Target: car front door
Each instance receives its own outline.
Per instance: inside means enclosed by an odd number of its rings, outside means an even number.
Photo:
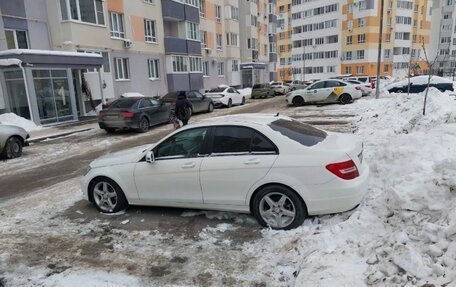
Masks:
[[[149,98],[143,98],[145,99],[141,99],[139,103],[138,108],[141,113],[142,114],[146,114],[148,118],[149,119],[150,125],[154,125],[160,123],[160,120],[159,107],[155,105],[155,107],[152,103]]]
[[[241,103],[241,98],[239,94],[237,93],[236,92],[233,88],[229,88],[228,90],[227,88],[227,92],[232,100],[233,105],[234,104],[238,104]]]
[[[199,112],[203,111],[208,107],[206,107],[203,95],[201,94],[197,91],[189,91],[187,96],[190,101],[192,102],[193,108],[193,112]]]
[[[250,128],[237,126],[221,126],[212,128],[213,137],[213,141],[211,154],[204,158],[201,166],[200,175],[204,204],[214,204],[245,205],[246,197],[250,188],[258,181],[266,175],[272,166],[278,155],[277,149],[271,141],[258,132]]]
[[[170,104],[168,104],[162,101],[157,100],[153,98],[149,98],[149,100],[151,103],[151,104],[156,110],[157,123],[162,123],[167,122],[169,121],[170,113]]]
[[[325,83],[326,82],[322,81],[314,84],[307,89],[305,94],[306,96],[306,102],[318,102],[322,101],[327,98],[328,94],[329,93],[326,93]]]
[[[153,150],[155,160],[152,164],[142,160],[136,164],[134,176],[136,185],[140,199],[146,203],[167,202],[198,203],[202,203],[202,194],[199,176],[199,170],[203,159],[200,155],[207,133],[207,128],[195,128],[180,132],[168,138],[156,146]]]

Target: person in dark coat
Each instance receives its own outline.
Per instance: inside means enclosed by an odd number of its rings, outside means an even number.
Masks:
[[[189,120],[191,116],[192,103],[188,100],[184,91],[180,91],[178,95],[175,107],[175,113],[177,117],[183,124],[183,126],[187,125]]]

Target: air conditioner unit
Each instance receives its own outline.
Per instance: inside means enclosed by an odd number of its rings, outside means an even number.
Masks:
[[[351,32],[353,31],[353,28],[348,28],[348,31]]]
[[[123,47],[127,49],[131,48],[133,44],[131,40],[125,39],[123,41]]]

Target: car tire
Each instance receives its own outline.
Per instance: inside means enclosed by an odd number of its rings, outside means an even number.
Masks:
[[[213,103],[209,103],[207,112],[211,113],[212,111],[213,113],[214,107]]]
[[[232,106],[232,99],[229,99],[229,100],[226,106],[227,108],[231,108]]]
[[[339,103],[343,105],[350,103],[352,101],[352,97],[348,94],[342,94],[339,98]]]
[[[292,104],[297,107],[302,106],[306,103],[305,102],[303,98],[304,97],[299,96],[295,96],[292,101]]]
[[[104,128],[107,133],[111,133],[110,134],[115,132],[117,130],[114,128]]]
[[[139,132],[142,132],[143,133],[148,131],[150,126],[149,120],[145,117],[143,117],[140,119],[139,126]]]
[[[404,93],[404,90],[400,89],[398,89],[394,92],[397,93]]]
[[[242,97],[241,104],[242,105],[246,104],[245,103],[245,97]]]
[[[273,229],[277,229],[286,230],[293,229],[301,225],[307,216],[307,209],[303,201],[296,192],[284,186],[274,184],[262,188],[254,197],[252,205],[252,213],[262,227],[269,227]]]
[[[11,136],[13,137],[8,138],[6,142],[3,150],[1,156],[2,158],[11,159],[19,157],[22,155],[23,144],[20,138],[16,136]]]
[[[128,207],[128,202],[122,190],[118,184],[112,180],[108,178],[104,177],[99,177],[92,181],[89,188],[89,192],[91,197],[91,200],[99,211],[105,213],[115,213],[125,209]]]

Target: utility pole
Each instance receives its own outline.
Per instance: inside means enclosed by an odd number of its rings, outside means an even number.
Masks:
[[[381,59],[382,49],[383,29],[384,7],[384,0],[381,0],[380,22],[379,35],[378,51],[377,68],[376,88],[376,99],[380,98],[379,97],[380,89],[380,83]]]
[[[303,79],[301,80],[305,81],[305,73],[306,75],[305,69],[306,65],[305,67],[305,41],[303,38],[302,42],[303,50],[303,72],[302,70]]]

